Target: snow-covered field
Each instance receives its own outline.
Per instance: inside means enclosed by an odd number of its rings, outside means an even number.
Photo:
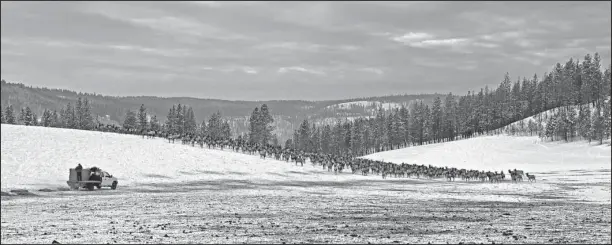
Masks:
[[[607,145],[598,145],[581,142],[564,143],[560,142],[542,142],[537,136],[529,137],[518,137],[501,135],[485,136],[439,144],[434,144],[382,152],[364,156],[364,158],[396,163],[421,164],[442,167],[452,167],[488,171],[503,171],[508,175],[508,169],[518,169],[531,174],[535,174],[538,182],[537,188],[530,185],[522,185],[518,186],[511,183],[498,184],[509,189],[536,188],[540,189],[546,186],[551,191],[562,192],[563,188],[570,186],[577,189],[568,194],[567,198],[573,198],[610,203],[610,190],[611,148]],[[486,185],[479,185],[484,188],[501,188],[497,185]]]
[[[401,179],[383,179],[379,176],[364,176],[347,173],[335,175],[309,163],[303,166],[225,150],[201,148],[169,143],[162,139],[145,139],[136,136],[76,130],[3,125],[1,129],[1,191],[9,191],[17,188],[30,190],[31,196],[2,196],[2,243],[50,243],[53,239],[63,243],[187,243],[200,242],[231,243],[334,242],[353,243],[500,242],[507,243],[542,242],[604,243],[610,241],[610,148],[580,144],[541,143],[534,138],[500,136],[484,137],[386,152],[366,157],[388,161],[491,170],[523,169],[538,176],[538,183],[489,183],[435,180]],[[64,191],[69,169],[78,163],[85,167],[98,166],[119,178],[118,190]],[[57,191],[41,192],[42,187]]]

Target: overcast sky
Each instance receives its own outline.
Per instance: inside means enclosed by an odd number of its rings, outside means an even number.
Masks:
[[[610,63],[611,29],[611,2],[561,2],[2,2],[1,25],[1,77],[7,81],[110,95],[137,95],[184,96],[238,100],[296,99],[319,100],[395,94],[429,93],[433,92],[463,94],[487,85],[497,86],[507,71],[514,80],[519,76],[532,77],[535,72],[540,76],[558,62],[564,62],[571,57],[582,59],[586,53],[599,52],[606,67]]]

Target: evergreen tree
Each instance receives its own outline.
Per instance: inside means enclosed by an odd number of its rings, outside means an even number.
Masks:
[[[592,117],[591,122],[592,120],[591,135],[590,133],[591,138],[600,142],[600,144],[603,144],[603,140],[605,135],[604,129],[605,131],[605,120],[602,114],[602,110],[600,108],[596,108],[594,114],[593,112]]]
[[[222,125],[221,132],[221,138],[224,139],[230,139],[232,136],[231,132],[231,128],[228,122],[226,121],[224,121]]]
[[[81,110],[81,123],[80,127],[83,129],[89,130],[93,129],[95,124],[94,121],[93,117],[91,113],[91,104],[90,104],[88,99],[84,98],[82,103]]]
[[[604,136],[603,134],[603,139],[607,139],[611,137],[612,132],[612,126],[611,109],[612,105],[611,107],[612,100],[608,98],[607,103],[604,103],[602,119],[603,121],[603,130]]]
[[[187,132],[192,133],[190,134],[195,134],[197,130],[197,124],[194,112],[192,108],[190,106],[187,111],[186,124]]]
[[[439,142],[441,137],[443,114],[441,106],[441,101],[440,97],[436,97],[433,104],[432,109],[432,120],[431,125],[432,138],[434,142]]]
[[[147,116],[146,109],[144,106],[144,104],[141,104],[137,116],[138,121],[137,125],[137,131],[145,133],[148,128]]]
[[[184,133],[184,129],[183,124],[184,126],[184,120],[183,107],[181,104],[177,104],[179,105],[176,107],[175,116],[175,120],[174,124],[176,132],[177,133],[182,135]]]
[[[223,138],[222,125],[223,127],[221,116],[221,114],[218,110],[217,112],[212,114],[208,122],[207,127],[208,132],[210,137],[214,139],[221,139]]]
[[[177,133],[176,124],[176,108],[174,104],[171,109],[170,107],[167,117],[167,121],[166,124],[168,132],[171,134],[175,134]]]
[[[590,137],[591,129],[591,111],[589,106],[587,105],[581,105],[578,117],[578,134],[585,139],[591,140],[591,135]]]
[[[270,143],[270,142],[272,138],[272,130],[273,132],[275,126],[271,125],[274,121],[273,117],[271,116],[267,105],[263,104],[260,109],[259,120],[260,125],[261,123],[260,129],[262,130],[261,133],[261,143],[265,145],[266,144]]]
[[[39,125],[38,120],[39,119],[37,114],[35,112],[31,111],[31,118],[30,125],[34,126],[38,126]]]
[[[456,110],[456,103],[451,92],[446,96],[444,105],[443,114],[444,121],[442,126],[443,130],[443,137],[449,140],[455,140],[455,127],[456,121],[455,123],[456,116],[455,118]],[[487,118],[486,114],[484,117]],[[485,113],[487,112],[482,112]]]
[[[42,119],[42,126],[46,127],[50,127],[52,124],[52,115],[51,111],[45,109],[43,112]]]
[[[74,129],[77,128],[77,123],[76,118],[75,111],[70,102],[69,102],[66,107],[65,111],[65,116],[63,119],[63,120],[65,123],[65,127],[68,128]]]
[[[137,130],[138,130],[138,120],[134,111],[128,110],[126,114],[126,116],[124,120],[123,127],[125,129],[129,132],[133,132]]]
[[[206,123],[206,119],[205,121],[204,119],[200,125],[200,135],[205,136],[207,136],[208,135],[208,131]]]
[[[18,121],[18,124],[25,125],[26,119],[26,115],[25,108],[21,108]]]
[[[5,110],[5,113],[4,113],[7,125],[8,124],[16,124],[13,107],[12,105],[8,105]]]
[[[253,111],[249,119],[249,134],[248,132],[249,138],[249,142],[252,143],[260,142],[261,140],[261,134],[260,136],[261,131],[260,126],[261,126],[259,109],[257,106]]]
[[[50,126],[53,127],[62,127],[62,123],[60,119],[59,114],[56,109],[51,114],[51,122]]]
[[[298,144],[297,146],[299,150],[306,151],[308,150],[308,146],[310,133],[310,127],[308,122],[305,118],[301,125],[300,126],[298,133],[299,133],[299,139]]]
[[[149,122],[151,131],[159,132],[161,130],[161,126],[155,114],[151,117],[150,124]]]
[[[75,114],[75,119],[74,117],[75,123],[75,127],[73,128],[79,129],[83,129],[82,125],[83,126],[84,125],[83,116],[84,115],[83,110],[82,101],[81,97],[78,97],[74,110]]]
[[[321,136],[321,149],[323,153],[330,153],[331,132],[331,128],[330,125],[325,125]]]

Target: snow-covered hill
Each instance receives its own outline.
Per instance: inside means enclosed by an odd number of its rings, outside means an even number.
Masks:
[[[523,119],[512,123],[502,128],[503,132],[518,136],[523,135],[538,135],[538,133],[543,133],[549,119],[559,113],[562,108],[554,108],[532,116]],[[572,105],[574,106],[569,106],[568,110],[573,110],[575,118],[574,121],[578,121],[581,107],[580,105]],[[597,112],[595,107],[592,103],[588,103],[581,106],[583,107],[588,107],[592,115]],[[530,123],[536,126],[535,130],[530,131],[529,128]],[[608,104],[609,97],[603,102]],[[608,139],[603,141],[610,143],[610,139]]]
[[[367,110],[365,111],[370,111],[375,112],[378,108],[382,108],[384,110],[390,110],[394,109],[399,108],[403,105],[407,107],[412,103],[394,103],[375,101],[355,101],[351,102],[346,102],[328,106],[323,109],[330,110],[349,110],[355,108],[363,108]],[[414,101],[419,101],[418,99]]]
[[[362,176],[345,173],[335,175],[308,163],[301,167],[294,164],[235,152],[229,150],[209,149],[184,145],[179,143],[171,144],[163,139],[146,139],[137,136],[67,129],[5,125],[1,127],[1,186],[3,191],[17,188],[34,189],[67,187],[68,169],[80,163],[85,167],[98,166],[119,178],[121,191],[125,187],[178,189],[197,183],[216,182],[241,182],[265,186],[272,184],[278,186],[282,183],[295,183],[311,186],[300,191],[311,191],[318,188],[339,195],[361,193],[359,185],[349,191],[344,188],[327,187],[324,183],[334,183],[345,186],[360,183],[386,188],[406,188],[420,191],[410,194],[417,198],[439,198],[447,195],[450,189],[463,191],[452,194],[452,198],[465,198],[483,200],[520,200],[515,197],[510,198],[499,191],[525,194],[552,193],[566,196],[564,189],[570,184],[573,191],[567,194],[581,200],[610,202],[610,148],[605,146],[590,146],[578,143],[571,144],[541,143],[536,137],[520,137],[498,136],[482,137],[426,146],[414,147],[371,155],[365,157],[399,163],[403,162],[484,170],[506,170],[510,168],[518,168],[539,175],[537,184],[525,184],[518,186],[509,182],[495,184],[475,182],[469,183],[448,183],[443,180],[417,180],[413,178],[409,182],[404,178],[391,178],[379,183],[372,181],[383,181],[379,175]],[[403,185],[416,182],[428,183],[426,188],[419,185],[412,187]],[[408,192],[396,193],[384,192],[388,195],[408,195]],[[291,184],[279,188],[295,191]],[[469,197],[464,197],[462,193],[471,193]],[[316,182],[324,185],[317,188]]]
[[[498,171],[512,169],[521,169],[531,173],[539,173],[555,171],[590,170],[609,170],[611,159],[610,147],[605,145],[597,146],[587,144],[583,142],[564,143],[554,142],[542,142],[537,136],[527,137],[518,137],[503,135],[484,136],[450,142],[413,147],[376,153],[363,157],[368,159],[383,160],[388,162],[431,165],[483,170]]]
[[[1,189],[20,188],[35,189],[46,188],[67,187],[69,169],[80,163],[85,167],[97,166],[119,178],[120,186],[154,183],[167,183],[224,179],[257,181],[284,180],[325,181],[340,181],[348,179],[373,178],[349,175],[334,175],[308,164],[301,168],[294,164],[270,159],[260,159],[259,155],[240,154],[229,150],[224,151],[183,145],[179,143],[171,144],[165,139],[144,139],[138,136],[67,129],[22,126],[1,124]]]

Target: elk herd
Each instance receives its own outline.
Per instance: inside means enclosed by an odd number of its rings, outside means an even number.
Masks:
[[[142,135],[148,138],[162,137],[167,139],[169,143],[173,143],[179,139],[182,144],[194,146],[197,145],[202,148],[206,147],[210,149],[217,148],[222,150],[226,149],[230,149],[234,151],[252,155],[259,154],[260,158],[273,158],[280,161],[292,162],[303,167],[307,158],[313,166],[319,166],[326,170],[335,174],[341,173],[346,169],[350,169],[352,174],[371,175],[381,175],[383,179],[391,177],[400,178],[416,177],[416,178],[439,179],[443,178],[449,181],[453,181],[457,178],[463,181],[476,181],[496,183],[506,180],[506,176],[503,171],[497,172],[462,169],[443,167],[437,167],[429,165],[405,164],[407,163],[398,164],[376,160],[358,158],[348,155],[339,155],[309,152],[278,146],[257,144],[237,139],[216,139],[206,136],[194,134],[172,135],[151,131]],[[519,182],[523,181],[523,174],[527,177],[529,182],[536,182],[535,176],[528,173],[524,174],[522,170],[515,170],[508,170],[511,182]]]

